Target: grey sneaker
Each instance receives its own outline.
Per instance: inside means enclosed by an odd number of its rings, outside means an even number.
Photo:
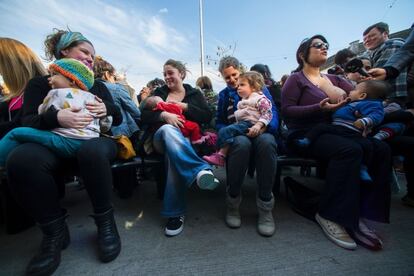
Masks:
[[[331,221],[323,218],[317,213],[315,216],[315,218],[318,223],[321,227],[326,236],[333,242],[339,246],[343,248],[353,250],[357,248],[357,244],[355,242],[349,235],[343,227],[338,224]]]

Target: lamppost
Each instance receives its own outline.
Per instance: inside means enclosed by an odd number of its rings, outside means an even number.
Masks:
[[[203,0],[199,0],[199,9],[200,17],[199,15],[200,21],[200,53],[201,61],[200,59],[201,65],[201,76],[204,76],[204,51],[203,32]]]

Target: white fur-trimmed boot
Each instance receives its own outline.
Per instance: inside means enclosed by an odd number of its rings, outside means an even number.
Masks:
[[[264,236],[269,237],[273,235],[275,231],[275,225],[273,216],[272,211],[274,207],[274,203],[275,201],[273,196],[272,194],[272,199],[269,201],[262,201],[258,196],[256,200],[256,201],[258,209],[258,216],[257,229],[260,235]]]
[[[241,225],[241,219],[240,215],[239,208],[241,201],[241,195],[235,198],[231,197],[228,193],[226,196],[226,207],[227,205],[226,211],[226,215],[225,220],[227,225],[231,228],[239,228]]]

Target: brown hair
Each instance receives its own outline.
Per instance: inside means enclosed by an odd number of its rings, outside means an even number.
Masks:
[[[94,64],[93,69],[95,77],[95,78],[99,78],[104,79],[104,76],[105,72],[110,72],[108,73],[113,74],[115,73],[115,69],[110,63],[105,60],[100,56],[96,56],[94,60]]]
[[[242,79],[247,81],[249,83],[250,87],[252,87],[254,91],[261,91],[263,88],[265,84],[264,85],[264,80],[263,76],[259,73],[255,71],[248,71],[248,72],[240,74],[239,79],[240,80]]]
[[[10,99],[22,95],[28,81],[37,76],[43,76],[47,75],[47,71],[38,57],[31,49],[19,41],[9,38],[0,38],[0,72],[6,85],[10,92],[10,93],[2,99],[6,101]]]
[[[364,91],[367,95],[367,99],[374,99],[382,100],[386,99],[387,95],[390,93],[391,89],[390,85],[387,82],[378,80],[369,80],[362,82],[358,85],[363,85]]]
[[[363,33],[364,36],[369,33],[372,29],[376,28],[382,33],[387,32],[385,33],[389,34],[389,27],[387,23],[382,22],[378,22],[378,23],[372,25],[367,28]]]
[[[63,35],[68,33],[72,33],[72,32],[71,30],[62,30],[55,28],[53,30],[54,32],[46,37],[46,40],[44,41],[45,53],[46,59],[51,61],[55,58],[56,59],[60,59],[61,57],[57,47]],[[75,47],[81,43],[87,42],[93,46],[91,42],[85,38],[82,34],[77,32],[73,32],[77,34],[81,36],[81,40],[76,40],[70,43],[60,50],[70,49],[71,48]]]
[[[175,60],[171,59],[170,59],[165,62],[164,66],[168,66],[167,65],[171,66],[175,68],[183,75],[182,80],[184,80],[186,76],[186,73],[189,72],[185,65],[185,64],[180,61]]]
[[[196,86],[197,86],[202,89],[212,90],[213,89],[211,80],[206,76],[201,76],[203,77],[199,77],[196,82]]]

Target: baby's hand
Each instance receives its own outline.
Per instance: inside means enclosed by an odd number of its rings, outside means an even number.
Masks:
[[[365,129],[365,125],[362,119],[357,119],[359,120],[356,120],[353,124],[355,127],[361,130]]]

